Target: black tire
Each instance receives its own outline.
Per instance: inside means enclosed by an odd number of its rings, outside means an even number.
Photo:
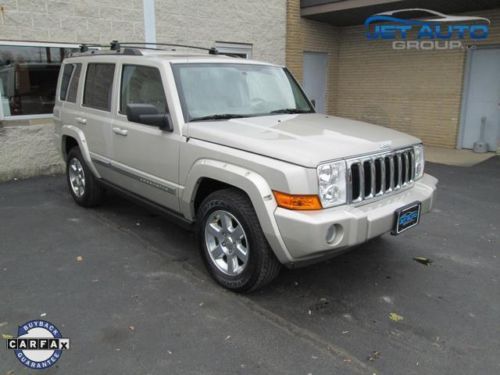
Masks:
[[[236,189],[225,189],[214,192],[204,199],[197,212],[197,233],[201,254],[207,269],[215,281],[225,288],[235,292],[251,292],[263,287],[274,279],[279,273],[281,266],[269,245],[265,237],[252,204],[246,194]],[[222,210],[228,212],[236,218],[244,229],[248,243],[248,258],[246,266],[239,275],[228,275],[219,270],[210,256],[205,239],[205,226],[212,212]]]
[[[98,205],[102,202],[104,195],[104,189],[88,167],[83,158],[80,149],[77,147],[73,147],[68,154],[66,166],[66,177],[69,190],[76,203],[84,207],[94,207]],[[83,194],[79,196],[74,192],[70,180],[70,167],[72,159],[77,159],[83,169],[84,174],[85,186]]]

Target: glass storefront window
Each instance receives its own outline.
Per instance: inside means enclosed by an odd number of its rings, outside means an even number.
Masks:
[[[53,109],[58,76],[62,60],[78,48],[71,48],[56,46],[48,46],[4,45],[0,40],[0,100],[4,117],[28,115],[51,114]]]

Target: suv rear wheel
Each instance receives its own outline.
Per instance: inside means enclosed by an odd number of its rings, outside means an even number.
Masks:
[[[197,216],[197,231],[202,257],[211,276],[221,285],[228,289],[238,292],[249,292],[260,288],[274,279],[278,274],[281,267],[265,238],[252,205],[247,196],[243,193],[234,189],[224,189],[212,193],[201,203]]]
[[[101,203],[104,193],[103,188],[87,166],[78,147],[73,147],[68,154],[66,169],[66,174],[68,186],[71,194],[76,203],[85,207],[92,207]]]

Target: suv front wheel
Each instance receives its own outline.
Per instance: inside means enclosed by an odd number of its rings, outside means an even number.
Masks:
[[[72,196],[76,203],[84,207],[92,207],[101,203],[103,196],[103,188],[99,183],[96,177],[92,173],[85,162],[78,147],[74,147],[68,153],[66,169],[66,176],[69,189]]]
[[[266,240],[251,202],[245,194],[235,189],[224,189],[211,194],[201,203],[197,216],[197,232],[203,259],[208,270],[213,278],[221,285],[228,289],[238,292],[249,292],[260,288],[274,279],[278,274],[281,266]]]

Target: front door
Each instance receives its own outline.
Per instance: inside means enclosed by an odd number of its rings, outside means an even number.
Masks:
[[[141,65],[123,64],[121,70],[119,99],[116,118],[113,123],[112,131],[113,147],[113,182],[122,187],[151,201],[178,212],[179,208],[178,193],[179,195],[178,176],[179,148],[182,137],[176,132],[170,132],[162,131],[158,126],[148,125],[128,121],[126,115],[127,104],[151,104],[155,106],[159,113],[168,113],[168,108],[161,73],[157,67]]]
[[[496,151],[498,143],[500,140],[500,49],[496,48],[480,48],[470,51],[470,64],[467,91],[464,93],[465,97],[465,114],[463,122],[461,146],[464,148],[472,149],[475,142],[479,141],[483,141],[487,143],[489,151]]]
[[[309,99],[315,101],[315,107],[317,112],[326,113],[326,90],[327,74],[328,56],[326,53],[304,52],[303,73],[303,88]]]

